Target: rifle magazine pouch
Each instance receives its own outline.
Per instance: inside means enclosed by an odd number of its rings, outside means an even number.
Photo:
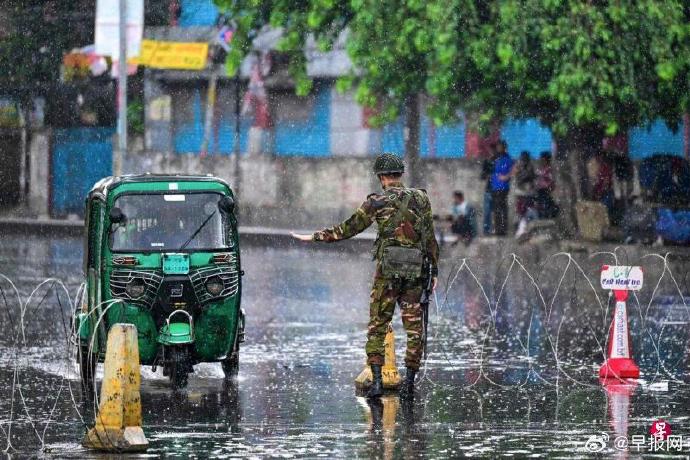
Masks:
[[[397,246],[389,246],[384,248],[381,263],[381,275],[385,278],[393,278],[416,279],[422,277],[422,268],[424,260],[424,256],[421,250],[417,248],[413,248]]]

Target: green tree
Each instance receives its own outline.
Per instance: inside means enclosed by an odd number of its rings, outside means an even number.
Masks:
[[[251,38],[265,27],[283,28],[283,37],[277,49],[290,55],[291,74],[295,77],[297,94],[306,94],[312,85],[306,74],[304,50],[310,36],[322,52],[343,44],[356,69],[350,74],[338,80],[339,90],[346,90],[354,86],[356,99],[360,104],[378,109],[373,122],[379,124],[396,119],[403,110],[406,125],[405,154],[412,173],[411,183],[419,184],[419,117],[420,95],[426,93],[432,77],[445,81],[449,79],[438,76],[429,64],[435,60],[443,62],[455,47],[454,39],[471,36],[475,15],[472,1],[459,1],[458,6],[467,10],[460,15],[459,9],[453,13],[464,26],[449,30],[440,37],[433,33],[438,24],[446,22],[446,4],[421,0],[353,0],[349,1],[315,0],[294,2],[289,0],[262,1],[246,0],[215,0],[238,25],[233,48],[228,57],[228,72],[233,74],[250,48]],[[430,111],[439,122],[454,118],[455,112],[444,98],[431,100]],[[453,73],[471,74],[463,65],[473,65],[469,59],[463,59],[459,67],[453,69]]]
[[[688,110],[690,90],[690,5],[682,1],[639,0],[632,1],[530,0],[505,0],[493,4],[489,12],[490,18],[475,41],[468,46],[473,48],[472,58],[486,79],[487,86],[471,94],[471,104],[487,107],[489,116],[536,117],[552,129],[558,144],[560,199],[566,210],[566,223],[573,224],[572,203],[585,186],[584,161],[591,153],[599,149],[604,135],[613,135],[661,117],[672,127],[676,128],[682,114]],[[490,87],[500,81],[504,100],[497,100]],[[439,97],[451,88],[443,87],[436,91]],[[571,179],[580,176],[580,185]],[[457,46],[465,44],[456,39]]]
[[[63,55],[72,49],[92,44],[94,39],[96,0],[6,0],[3,4],[0,16],[0,68],[4,69],[0,75],[0,86],[14,89],[58,81]],[[169,0],[145,0],[145,21],[148,26],[166,25],[169,18]]]
[[[42,83],[53,82],[58,79],[63,55],[73,48],[87,45],[93,43],[95,2],[83,0],[48,1],[42,0],[10,0],[3,5],[4,25],[4,35],[0,41],[0,67],[4,70],[0,75],[0,85],[6,88],[25,88]]]
[[[338,82],[340,90],[355,86],[357,102],[380,109],[379,123],[394,119],[404,106],[407,125],[406,154],[414,172],[418,155],[418,98],[423,93],[430,97],[429,113],[438,124],[455,118],[458,108],[476,114],[483,127],[506,117],[536,117],[553,130],[558,146],[559,194],[565,209],[566,229],[574,229],[572,207],[580,187],[572,179],[577,171],[582,178],[583,158],[601,146],[601,138],[662,117],[674,127],[688,107],[690,88],[690,7],[682,0],[506,0],[489,2],[478,0],[300,0],[214,0],[239,24],[234,47],[228,58],[228,71],[234,73],[244,55],[249,51],[251,38],[265,27],[283,28],[283,37],[279,49],[289,54],[298,93],[306,93],[311,85],[306,75],[304,49],[310,35],[324,51],[343,41],[356,70]]]

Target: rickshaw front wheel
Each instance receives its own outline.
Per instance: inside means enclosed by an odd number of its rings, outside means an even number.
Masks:
[[[229,356],[227,356],[225,360],[221,361],[222,368],[225,376],[225,381],[234,380],[237,378],[239,371],[239,351],[240,347],[239,340],[236,340],[232,351]]]
[[[166,365],[168,368],[166,374],[169,376],[172,388],[176,390],[185,388],[188,383],[188,374],[190,370],[190,363],[189,350],[185,347],[171,347],[166,350]]]
[[[238,375],[239,371],[239,353],[233,353],[232,355],[221,362],[222,368],[225,375],[225,379],[228,380],[236,379]]]
[[[96,354],[89,352],[89,347],[88,342],[80,342],[78,346],[78,357],[80,372],[80,379],[82,392],[88,397],[91,397],[94,393],[94,387],[97,359]]]

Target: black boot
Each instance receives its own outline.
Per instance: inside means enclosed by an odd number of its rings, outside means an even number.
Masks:
[[[379,398],[383,393],[382,370],[382,365],[372,364],[371,369],[373,377],[373,381],[371,386],[367,394],[367,398]]]
[[[407,366],[405,380],[403,381],[402,386],[400,392],[400,398],[412,398],[414,394],[414,382],[417,371]]]

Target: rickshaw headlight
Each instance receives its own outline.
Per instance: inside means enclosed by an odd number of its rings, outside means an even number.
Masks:
[[[138,279],[134,279],[127,283],[125,290],[128,296],[133,299],[136,299],[144,295],[146,287],[142,280]]]
[[[206,280],[205,286],[209,294],[215,297],[216,296],[220,295],[223,290],[224,286],[223,281],[218,277],[213,277]]]

